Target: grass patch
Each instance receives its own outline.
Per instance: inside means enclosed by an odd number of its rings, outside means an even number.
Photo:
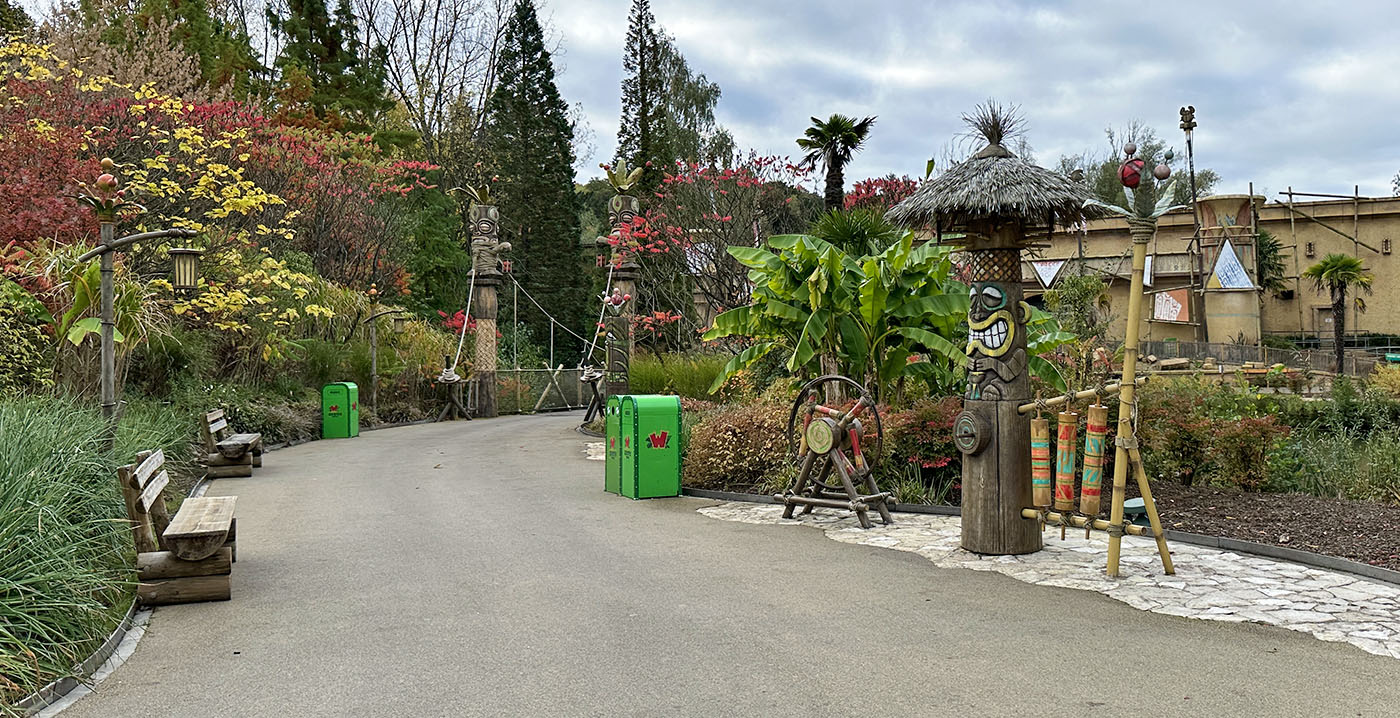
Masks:
[[[713,400],[719,398],[707,391],[731,357],[726,354],[698,354],[641,354],[634,356],[630,364],[629,380],[632,391],[639,394],[673,394],[698,400]]]
[[[87,402],[48,396],[0,400],[0,563],[0,713],[10,712],[13,702],[66,672],[96,649],[115,627],[130,605],[134,592],[134,549],[114,471],[140,449],[163,448],[177,465],[189,463],[191,435],[185,421],[154,404],[139,403],[127,408],[113,455],[101,451],[103,425],[99,412]]]

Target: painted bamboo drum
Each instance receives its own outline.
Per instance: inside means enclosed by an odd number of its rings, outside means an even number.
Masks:
[[[1031,473],[1033,492],[1033,502],[1036,507],[1047,508],[1051,505],[1053,492],[1051,479],[1052,470],[1049,423],[1047,419],[1039,417],[1032,419],[1030,427],[1031,435]]]
[[[1080,499],[1080,513],[1091,516],[1098,514],[1100,507],[1100,500],[1105,460],[1105,441],[1108,428],[1108,406],[1094,404],[1088,408]]]
[[[1074,412],[1060,412],[1058,416],[1057,439],[1057,455],[1054,490],[1054,508],[1059,511],[1073,511],[1075,507],[1075,485],[1077,442],[1078,414]]]

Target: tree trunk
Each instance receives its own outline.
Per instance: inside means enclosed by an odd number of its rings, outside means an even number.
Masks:
[[[828,162],[824,193],[824,209],[828,211],[842,209],[844,202],[844,182],[843,167],[835,162]]]
[[[1334,287],[1332,294],[1333,298],[1334,340],[1334,347],[1336,362],[1336,373],[1339,377],[1343,374],[1345,351],[1344,345],[1346,296],[1344,287]]]

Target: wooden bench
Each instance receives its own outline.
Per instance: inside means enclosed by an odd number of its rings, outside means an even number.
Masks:
[[[235,497],[186,498],[173,519],[169,516],[163,493],[170,479],[164,468],[165,458],[161,450],[139,453],[137,463],[119,468],[118,477],[132,529],[137,554],[138,600],[146,605],[156,605],[230,599],[231,595],[231,568],[236,559],[236,521],[234,517]]]
[[[202,424],[202,433],[207,454],[208,476],[212,478],[247,477],[252,475],[252,468],[262,466],[262,438],[260,433],[231,433],[223,410],[215,410],[207,413]]]

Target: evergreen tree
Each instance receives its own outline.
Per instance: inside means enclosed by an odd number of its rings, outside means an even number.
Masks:
[[[282,73],[284,85],[309,84],[309,95],[304,99],[316,118],[333,127],[343,125],[356,130],[367,130],[381,114],[393,106],[385,91],[385,50],[381,47],[367,48],[359,41],[355,18],[347,0],[340,0],[333,14],[325,0],[288,0],[288,13],[284,18],[269,10],[269,21],[273,28],[284,36],[286,43],[274,64]]]
[[[553,65],[532,0],[518,0],[504,29],[497,68],[497,85],[485,108],[485,144],[497,181],[494,188],[501,211],[503,237],[512,243],[513,272],[527,292],[570,331],[588,336],[592,320],[582,254],[578,248],[579,229],[578,204],[573,179],[572,127],[568,119],[568,107],[557,89]],[[534,338],[544,343],[550,335],[549,319],[529,301],[521,300],[521,318]],[[583,346],[561,330],[555,330],[556,362],[572,363]]]
[[[621,87],[622,111],[618,136],[617,158],[626,160],[629,166],[645,168],[637,191],[644,197],[658,185],[664,172],[674,172],[676,160],[727,165],[734,152],[734,142],[729,133],[715,122],[714,111],[722,90],[703,74],[695,75],[672,38],[656,25],[647,0],[633,0],[623,60],[625,75]]]
[[[658,145],[662,97],[664,93],[664,78],[661,72],[661,46],[649,0],[634,0],[629,15],[629,25],[623,56],[624,78],[621,85],[621,100],[622,110],[616,150],[617,158],[627,160],[629,166],[645,168],[637,191],[644,197],[659,184],[664,167],[669,170],[675,158],[663,156]]]
[[[0,0],[0,36],[9,34],[26,32],[33,27],[33,21],[22,8],[8,0]]]

